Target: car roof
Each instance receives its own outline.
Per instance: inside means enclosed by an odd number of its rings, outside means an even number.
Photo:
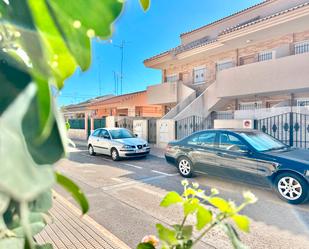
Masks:
[[[101,127],[103,128],[99,128],[96,130],[100,129],[104,129],[108,131],[114,130],[127,129],[125,128],[117,127],[107,128]]]
[[[208,131],[206,132],[217,131],[226,132],[243,133],[260,133],[261,131],[253,129],[243,128],[231,128],[225,129],[227,128],[222,129],[224,128],[221,128],[217,129],[212,129],[202,130],[195,133],[205,132]]]

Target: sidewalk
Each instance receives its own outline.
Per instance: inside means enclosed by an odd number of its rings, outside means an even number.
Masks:
[[[45,227],[35,238],[39,244],[50,243],[54,246],[55,249],[79,249],[83,248],[92,249],[129,249],[130,247],[116,237],[103,227],[100,225],[87,215],[81,216],[80,210],[56,192],[54,192],[53,208],[51,209],[50,213],[53,219],[53,222]]]

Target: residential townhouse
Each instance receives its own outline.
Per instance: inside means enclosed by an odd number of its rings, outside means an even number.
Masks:
[[[240,118],[254,118],[257,109],[265,110],[264,108],[296,106],[309,106],[309,2],[304,0],[268,0],[199,28],[180,35],[181,45],[145,60],[144,63],[147,67],[162,70],[162,83],[157,85],[148,87],[147,94],[149,103],[163,106],[167,113],[163,118],[178,120],[194,115],[206,117],[215,112],[219,114],[230,113],[236,115]]]

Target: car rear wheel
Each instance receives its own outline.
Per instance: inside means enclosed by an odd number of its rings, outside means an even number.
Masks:
[[[111,151],[111,156],[113,161],[118,161],[120,159],[119,154],[117,150],[118,149],[113,148]]]
[[[88,149],[89,154],[93,156],[96,155],[96,154],[92,145],[90,145],[89,144]]]
[[[308,197],[308,185],[306,181],[302,177],[297,175],[298,174],[290,173],[284,173],[277,176],[275,182],[275,186],[279,195],[281,198],[289,203],[294,204],[299,204],[305,202]]]
[[[178,169],[180,174],[184,177],[188,178],[192,177],[193,174],[192,163],[187,157],[180,157],[178,161]]]

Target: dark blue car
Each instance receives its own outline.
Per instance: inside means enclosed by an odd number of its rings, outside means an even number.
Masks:
[[[191,177],[194,171],[202,171],[209,174],[227,177],[241,180],[260,185],[271,184],[276,190],[281,198],[292,204],[298,204],[307,200],[308,196],[309,172],[309,150],[293,148],[286,145],[274,138],[260,131],[244,129],[230,129],[228,130],[208,130],[195,133],[181,140],[169,143],[166,150],[165,156],[167,161],[177,166],[180,173],[183,177]]]

